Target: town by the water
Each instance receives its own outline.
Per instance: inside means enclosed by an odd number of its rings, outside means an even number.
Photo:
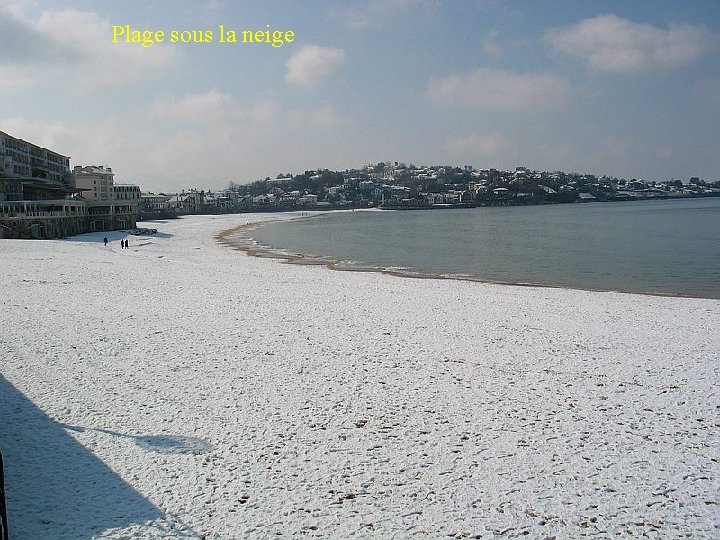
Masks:
[[[593,202],[720,196],[720,180],[708,180],[697,177],[661,181],[619,178],[576,173],[535,171],[521,165],[514,170],[478,169],[472,166],[424,166],[388,161],[342,171],[323,169],[307,170],[299,174],[285,173],[244,184],[229,181],[226,189],[216,191],[191,187],[178,193],[145,193],[138,183],[117,183],[112,168],[106,165],[70,165],[70,158],[59,153],[0,131],[0,238],[55,238],[96,231],[123,230],[135,228],[138,221],[170,218],[190,214],[211,214],[268,211],[313,210],[376,207],[383,209],[421,209]]]

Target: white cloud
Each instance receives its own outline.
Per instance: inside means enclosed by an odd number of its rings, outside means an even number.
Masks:
[[[155,71],[173,59],[173,52],[169,47],[156,44],[146,49],[137,44],[112,43],[112,28],[109,22],[93,13],[70,10],[52,11],[43,11],[37,20],[24,17],[18,9],[7,9],[0,7],[0,49],[4,52],[0,58],[0,67],[15,76],[0,78],[0,88],[13,90],[34,85],[57,84],[61,80],[63,85],[77,91],[98,89],[130,83],[144,73]]]
[[[309,112],[297,110],[290,113],[287,117],[296,125],[303,126],[308,125],[316,128],[327,129],[331,129],[342,125],[346,123],[346,119],[336,111],[333,107],[327,105],[318,109]]]
[[[585,59],[592,66],[601,70],[623,72],[672,69],[696,60],[714,48],[716,39],[710,31],[703,27],[686,24],[672,24],[666,29],[658,28],[648,24],[637,23],[609,14],[586,19],[573,26],[548,30],[544,34],[545,41],[558,51]]]
[[[355,28],[364,28],[372,25],[373,23],[385,21],[394,21],[396,17],[408,12],[420,10],[435,9],[439,6],[439,0],[362,0],[341,9],[335,11],[335,14],[346,21],[349,26]]]
[[[0,91],[9,91],[11,92],[18,91],[33,85],[37,80],[37,76],[25,67],[12,65],[3,65],[0,60]]]
[[[451,154],[459,156],[468,156],[495,157],[506,151],[509,147],[507,140],[502,134],[496,133],[482,136],[476,134],[472,134],[467,136],[454,138],[448,141],[446,145],[447,151]]]
[[[150,108],[150,114],[160,119],[169,119],[187,122],[196,122],[203,123],[225,119],[241,119],[243,114],[230,95],[213,89],[204,93],[190,94],[181,98],[171,98],[160,100]]]
[[[292,156],[296,148],[288,141],[293,137],[278,128],[278,108],[272,96],[261,96],[250,104],[241,106],[237,99],[216,89],[204,92],[160,100],[144,109],[117,116],[110,112],[101,118],[79,118],[74,122],[42,121],[20,117],[0,118],[0,129],[18,137],[47,147],[71,157],[73,165],[103,164],[113,167],[119,181],[137,183],[145,190],[169,190],[192,187],[221,188],[226,186],[229,179],[245,181],[272,172],[267,167],[285,153]]]
[[[483,50],[488,54],[492,56],[500,56],[502,53],[502,49],[500,45],[497,40],[499,34],[497,30],[492,31],[487,33],[484,38],[482,42],[483,46]]]
[[[568,82],[562,77],[549,73],[517,73],[487,68],[482,68],[466,74],[451,76],[433,80],[429,83],[427,92],[430,98],[438,104],[493,109],[540,109],[560,107],[570,98],[571,92]]]
[[[123,151],[125,151],[129,142],[140,140],[137,134],[126,128],[124,122],[116,122],[112,119],[77,121],[70,123],[58,121],[41,121],[25,117],[0,118],[0,129],[15,136],[71,157],[71,165],[95,165],[100,164],[112,166],[124,161]],[[145,153],[150,146],[144,140],[145,147],[138,146],[133,150]]]
[[[328,48],[311,45],[307,45],[302,47],[298,52],[294,53],[286,63],[288,70],[285,78],[286,82],[297,84],[303,86],[313,86],[331,75],[345,60],[345,55],[344,51],[340,49]]]
[[[43,122],[22,117],[11,117],[3,119],[0,123],[0,129],[16,137],[26,140],[43,147],[53,149],[61,153],[69,151],[69,148],[62,148],[57,146],[71,133],[71,129],[63,123],[57,121],[47,122]]]
[[[273,124],[276,120],[278,116],[278,106],[276,102],[270,99],[265,99],[256,104],[250,109],[249,114],[250,118],[258,125],[267,126]]]
[[[707,78],[700,81],[697,85],[697,92],[702,96],[710,101],[720,108],[720,79]]]
[[[313,111],[308,114],[308,122],[315,127],[327,129],[337,127],[345,123],[345,119],[330,106],[325,106],[321,108]]]
[[[190,123],[205,126],[209,129],[214,130],[224,127],[231,127],[240,123],[256,125],[271,125],[277,117],[277,104],[271,99],[263,99],[251,106],[241,107],[234,97],[229,94],[221,92],[216,89],[212,89],[207,92],[192,94],[179,98],[164,98],[159,100],[149,108],[150,116],[167,122],[178,123]]]

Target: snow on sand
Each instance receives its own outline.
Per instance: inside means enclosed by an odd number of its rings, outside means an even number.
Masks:
[[[153,237],[130,237],[130,250],[121,250],[116,232],[106,248],[97,234],[60,241],[0,241],[0,448],[4,454],[11,538],[264,538],[275,535],[313,537],[569,537],[609,534],[720,537],[719,431],[720,301],[673,298],[402,278],[372,273],[335,272],[323,267],[290,265],[246,255],[214,241],[214,234],[251,219],[245,216],[197,217],[150,225],[161,232]]]

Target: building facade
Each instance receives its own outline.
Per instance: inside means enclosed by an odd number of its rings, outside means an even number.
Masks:
[[[77,190],[81,191],[81,197],[86,200],[88,208],[89,226],[89,231],[101,231],[126,229],[135,227],[140,199],[140,188],[132,184],[115,184],[114,179],[114,173],[110,167],[96,166],[75,166],[73,170],[74,184]]]
[[[0,131],[0,238],[58,238],[98,230],[111,230],[135,227],[140,190],[138,186],[114,184],[112,169],[100,167],[76,167],[74,173],[70,169],[70,158]]]
[[[74,187],[70,170],[70,158],[48,149],[12,136],[0,130],[0,237],[25,238],[53,238],[86,232],[88,224],[86,204],[78,198],[79,193]]]
[[[77,189],[82,191],[82,197],[89,201],[109,201],[113,196],[114,174],[111,168],[107,168],[100,166],[75,166],[73,169],[74,184]]]
[[[70,164],[70,158],[53,151],[14,137],[0,130],[0,175],[9,178],[31,178],[44,179],[64,183],[69,182]]]

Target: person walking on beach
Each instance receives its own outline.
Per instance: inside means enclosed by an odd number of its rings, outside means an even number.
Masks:
[[[125,247],[124,240],[121,239],[121,249],[125,249],[123,248]]]
[[[105,246],[107,246],[108,241],[107,237],[104,237],[103,240]]]
[[[125,243],[125,245],[124,243],[126,249],[129,249],[129,242],[126,238]]]

